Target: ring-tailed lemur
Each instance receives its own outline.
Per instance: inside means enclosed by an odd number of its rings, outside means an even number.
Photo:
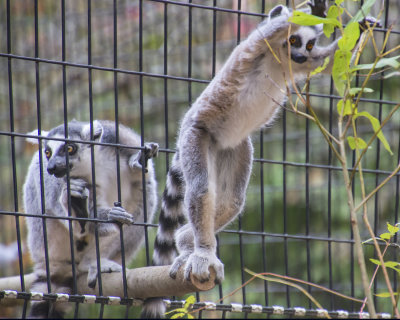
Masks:
[[[121,147],[119,151],[121,201],[123,207],[113,204],[118,200],[116,151],[115,147],[104,145],[94,145],[95,187],[92,183],[91,144],[51,139],[65,139],[64,125],[60,125],[47,132],[41,132],[47,138],[43,140],[42,157],[43,179],[41,184],[39,151],[34,155],[28,171],[24,188],[24,205],[26,214],[42,216],[43,209],[48,216],[68,217],[68,197],[67,176],[69,176],[69,183],[71,210],[71,216],[81,218],[94,218],[95,210],[99,219],[106,220],[115,223],[98,223],[99,245],[101,272],[121,272],[121,247],[119,227],[116,223],[123,225],[125,254],[127,261],[131,260],[144,241],[144,227],[136,226],[132,222],[144,223],[142,165],[146,165],[145,182],[148,221],[152,220],[157,204],[156,183],[153,165],[151,158],[157,155],[158,145],[154,143],[146,144],[143,151]],[[47,239],[51,286],[51,292],[72,293],[72,268],[69,226],[68,220],[56,219],[46,219]],[[97,264],[95,240],[95,223],[82,220],[73,220],[73,234],[75,270],[77,276],[88,272],[88,286],[95,287],[97,278]],[[43,227],[43,218],[26,217],[28,229],[28,243],[37,279],[30,291],[48,292]],[[115,123],[108,121],[100,121],[94,120],[92,132],[93,140],[100,143],[116,143]],[[68,304],[55,303],[51,305],[46,301],[32,303],[31,316],[38,317],[61,317]],[[85,142],[91,141],[91,124],[86,122],[71,121],[68,125],[68,139]],[[127,127],[119,125],[119,144],[134,147],[140,147],[140,137]],[[29,142],[38,143],[38,138],[28,138]],[[97,198],[94,204],[94,190]]]
[[[332,67],[333,58],[337,45],[337,40],[326,47],[318,47],[317,42],[322,32],[322,26],[305,27],[289,23],[291,12],[286,6],[278,5],[269,12],[269,17],[256,28],[248,37],[236,47],[222,68],[184,116],[180,129],[176,151],[169,171],[163,196],[157,236],[155,242],[153,261],[155,265],[167,265],[172,263],[170,274],[174,279],[179,268],[185,264],[184,272],[186,280],[192,274],[201,281],[209,280],[209,267],[215,268],[217,282],[224,280],[224,266],[216,255],[216,242],[215,233],[221,230],[239,214],[244,206],[246,190],[252,166],[253,147],[249,136],[254,131],[265,125],[271,124],[286,99],[286,83],[291,84],[291,73],[296,81],[306,78],[308,73],[324,63],[325,57],[330,57],[330,63],[324,72],[329,73]],[[163,300],[154,298],[145,302],[144,317],[161,317],[164,311]],[[310,5],[312,13],[323,16],[326,9],[325,0],[314,0]],[[190,221],[185,224],[185,216]],[[176,258],[176,250],[179,254]]]

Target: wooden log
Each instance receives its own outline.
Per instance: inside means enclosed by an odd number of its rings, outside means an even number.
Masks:
[[[154,297],[181,296],[191,292],[206,291],[212,289],[215,285],[215,273],[213,269],[209,269],[211,274],[209,281],[205,282],[201,282],[192,277],[190,282],[184,279],[183,267],[178,271],[176,279],[172,279],[169,275],[169,270],[170,266],[153,266],[126,270],[127,278],[127,290],[129,298],[142,299]],[[113,273],[102,273],[102,280],[103,296],[111,296],[124,297],[122,273],[115,272]],[[9,290],[21,292],[20,276],[14,276],[12,277],[0,278],[0,291]],[[82,274],[77,280],[78,294],[99,295],[97,285],[93,290],[87,286],[87,274]],[[9,306],[23,303],[23,299],[0,299],[0,306]],[[24,276],[26,291],[29,292],[32,285],[36,278],[35,274],[28,274]]]

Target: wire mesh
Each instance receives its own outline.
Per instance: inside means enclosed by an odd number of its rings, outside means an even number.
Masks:
[[[22,307],[0,310],[0,316],[26,317],[29,307],[23,275],[33,270],[26,245],[26,229],[23,217],[31,214],[22,208],[22,186],[34,149],[25,142],[26,134],[34,129],[47,130],[64,123],[67,141],[68,122],[74,119],[92,122],[96,119],[108,119],[135,129],[141,135],[141,148],[146,140],[160,143],[160,155],[155,161],[160,196],[164,187],[180,119],[189,106],[209,83],[237,43],[256,27],[275,4],[292,5],[292,1],[238,0],[182,0],[64,1],[15,1],[5,0],[0,2],[0,23],[3,31],[0,37],[0,122],[0,180],[0,244],[0,277],[20,274]],[[284,306],[286,316],[295,316],[291,309],[298,306],[308,309],[316,308],[311,301],[292,287],[259,280],[251,282],[233,295],[228,295],[251,278],[244,268],[257,272],[269,272],[299,278],[356,297],[363,297],[354,250],[354,243],[339,164],[314,124],[283,109],[280,118],[271,128],[264,128],[253,135],[255,156],[244,214],[218,236],[218,254],[225,265],[226,280],[212,291],[195,295],[199,302],[220,300],[217,308],[201,310],[198,317],[259,317],[245,306],[239,315],[224,306],[235,302],[243,305]],[[400,160],[399,115],[395,114],[384,130],[394,153],[391,157],[382,147],[379,141],[373,144],[363,164],[367,188],[370,192],[387,176]],[[375,233],[385,232],[386,222],[398,223],[399,201],[399,174],[375,195],[369,214]],[[361,106],[382,120],[399,101],[398,78],[373,80],[374,92],[361,99]],[[335,120],[335,107],[340,97],[335,94],[332,81],[325,77],[311,82],[311,101],[332,133],[336,133]],[[127,297],[125,271],[123,277],[125,306],[116,308],[98,296],[94,305],[82,304],[82,297],[74,299],[73,317],[108,317],[117,313],[122,317],[135,317],[140,312]],[[382,27],[375,31],[377,42],[382,43],[386,30],[393,25],[387,48],[391,49],[400,42],[399,13],[400,6],[396,0],[384,0],[385,11],[381,19]],[[122,263],[128,267],[150,266],[156,222],[145,219],[145,245],[133,261],[126,261],[122,250]],[[327,310],[345,309],[352,314],[361,308],[357,302],[345,300],[314,287],[305,287]],[[41,197],[46,257],[51,234],[46,221],[55,218],[45,213],[43,183]],[[390,305],[386,299],[375,298],[378,312],[390,311]],[[121,202],[120,165],[118,156],[115,169],[118,180],[116,202]],[[386,288],[379,274],[373,285],[375,294]],[[69,240],[73,243],[73,221],[78,219],[71,216],[64,218],[69,224]],[[389,248],[388,255],[393,261],[398,259],[397,248]],[[359,129],[363,134],[372,135],[373,131],[367,123]],[[365,244],[367,258],[374,258],[374,250]],[[393,288],[397,291],[397,274],[392,272]],[[264,317],[275,315],[270,309],[263,309]],[[93,185],[95,184],[94,155],[92,150]],[[48,292],[52,294],[49,272],[47,278]],[[122,150],[118,141],[110,146]],[[144,191],[143,202],[146,211],[147,196]],[[99,271],[98,282],[101,296],[101,275]],[[74,250],[71,244],[71,260],[74,261]],[[99,253],[96,266],[102,267]],[[374,266],[370,263],[368,271],[372,274]],[[359,187],[354,183],[353,192],[357,193]],[[363,230],[362,239],[370,238]],[[377,13],[377,6],[372,9],[372,15]],[[39,139],[40,149],[44,139]],[[353,3],[354,10],[359,4]]]

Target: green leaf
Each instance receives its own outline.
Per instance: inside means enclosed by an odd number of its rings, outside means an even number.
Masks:
[[[349,70],[349,66],[351,58],[351,51],[337,50],[335,53],[334,57],[334,61],[332,69],[332,75],[336,89],[341,96],[343,97],[346,86],[346,82],[343,80],[346,80],[346,74]]]
[[[187,312],[187,309],[183,308],[176,308],[178,309],[174,309],[170,311],[165,313],[165,314],[169,314],[177,312]]]
[[[394,267],[398,267],[400,264],[399,262],[391,261],[385,261],[384,265],[387,267],[392,268],[396,270],[398,270]]]
[[[399,227],[395,226],[393,226],[389,223],[387,223],[387,227],[389,232],[393,235],[399,231],[400,229]]]
[[[369,88],[364,88],[364,89],[356,87],[355,88],[351,88],[349,91],[349,92],[351,96],[355,96],[357,94],[362,91],[367,93],[371,93],[375,91],[374,90]]]
[[[295,10],[289,20],[290,22],[295,23],[301,25],[309,26],[321,24],[326,24],[335,26],[339,27],[340,25],[339,21],[335,19],[331,19],[319,17],[305,13],[305,12]]]
[[[329,56],[325,58],[323,65],[318,67],[313,71],[310,74],[310,76],[313,76],[317,74],[323,72],[321,71],[325,70],[330,60],[330,57]]]
[[[366,143],[363,139],[359,137],[355,138],[356,137],[349,136],[347,138],[349,145],[352,150],[357,149],[363,149],[367,148],[367,144]]]
[[[377,0],[366,0],[363,5],[361,9],[356,13],[350,21],[350,23],[359,21],[369,14],[370,11],[372,6],[373,6],[376,1]]]
[[[343,9],[336,5],[332,5],[328,10],[326,19],[337,19],[337,17],[343,13]]]
[[[338,7],[334,5],[330,7],[327,13],[327,19],[333,19],[337,20],[337,17],[342,14],[343,10],[343,9]],[[334,31],[336,26],[337,25],[330,24],[326,24],[326,22],[323,26],[323,31],[326,37],[329,38]]]
[[[359,24],[358,22],[348,23],[344,30],[342,38],[338,41],[338,46],[341,50],[350,51],[354,48],[360,35],[360,31]]]
[[[335,4],[338,6],[342,3],[343,3],[344,0],[335,0]]]
[[[173,315],[173,317],[172,315],[170,319],[176,319],[183,318],[185,315],[185,313],[177,313]]]
[[[400,264],[399,262],[391,261],[385,261],[384,263],[385,267],[387,267],[393,269],[398,272],[400,272],[400,270],[395,267],[398,267]],[[375,264],[381,266],[381,264],[379,260],[370,258],[370,261]]]
[[[190,306],[191,305],[192,305],[196,302],[196,298],[192,295],[188,297],[185,302],[184,308],[187,310]]]
[[[388,58],[383,58],[379,60],[375,67],[375,69],[386,67],[391,67],[395,69],[398,69],[400,66],[400,62],[396,60],[400,59],[400,55],[399,55],[397,56],[396,56]],[[370,70],[372,69],[374,64],[359,64],[361,65],[354,66],[352,69],[352,71],[363,70]]]
[[[344,111],[343,108],[344,101],[342,100],[340,100],[337,105],[338,114],[341,115],[343,114],[343,116],[350,115],[353,113],[353,106],[354,106],[351,102],[351,100],[347,99],[345,103]]]
[[[384,146],[388,152],[392,155],[393,155],[393,151],[392,153],[390,146],[383,133],[381,129],[380,131],[380,123],[378,119],[373,116],[369,113],[365,111],[364,112],[360,112],[356,114],[354,119],[355,119],[361,116],[368,118],[370,121],[372,126],[375,133],[378,132],[377,135],[377,136]]]
[[[369,260],[373,263],[380,266],[381,264],[379,260],[370,258]]]
[[[188,313],[187,316],[188,319],[194,319],[194,316]]]
[[[382,293],[376,294],[374,295],[378,297],[385,298],[390,297],[392,295],[388,292],[384,292]],[[392,293],[396,296],[399,294],[396,292]]]
[[[392,234],[390,233],[384,233],[380,235],[380,239],[381,238],[385,240],[389,240],[392,236]]]
[[[373,241],[374,238],[370,238],[362,242],[362,244],[366,244],[367,243]],[[380,238],[375,238],[378,239]]]
[[[392,73],[385,74],[383,78],[386,79],[396,76],[400,76],[400,72],[398,71],[394,71],[396,72],[390,72]]]

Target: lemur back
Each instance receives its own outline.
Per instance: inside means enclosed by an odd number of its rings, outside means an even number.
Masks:
[[[99,245],[101,261],[101,272],[121,272],[121,247],[118,223],[123,225],[125,255],[127,262],[132,259],[144,241],[144,227],[136,226],[132,222],[144,223],[142,164],[146,167],[145,181],[147,212],[147,221],[152,221],[157,202],[155,174],[151,158],[157,154],[158,147],[155,143],[146,144],[144,150],[119,148],[121,206],[114,206],[114,202],[118,202],[116,148],[100,144],[116,143],[115,123],[107,121],[93,121],[92,141],[90,123],[73,121],[68,124],[68,138],[75,141],[65,142],[64,124],[54,128],[49,132],[42,132],[42,136],[47,136],[43,141],[42,153],[36,152],[30,165],[24,187],[24,204],[26,213],[40,216],[43,212],[47,215],[62,217],[97,218],[110,221],[110,223],[98,223]],[[72,293],[72,268],[69,221],[60,219],[46,219],[47,242],[52,292]],[[73,220],[73,246],[76,276],[88,273],[88,286],[95,287],[97,278],[97,270],[94,223]],[[28,244],[38,279],[30,290],[40,292],[47,292],[46,260],[43,227],[43,219],[34,217],[26,217],[28,228]],[[31,315],[35,317],[61,317],[68,306],[56,303],[52,305],[45,301],[32,304]],[[140,147],[140,137],[129,128],[119,125],[119,144],[131,147]],[[91,146],[86,142],[93,141],[100,143],[94,146],[94,162],[95,180],[92,179],[91,154]],[[40,157],[42,161],[43,184],[40,177]],[[29,141],[37,143],[37,139],[33,138]],[[69,188],[66,182],[69,175]],[[70,202],[68,198],[68,188],[70,195]],[[42,204],[42,189],[44,200]],[[96,199],[94,203],[94,192]]]

